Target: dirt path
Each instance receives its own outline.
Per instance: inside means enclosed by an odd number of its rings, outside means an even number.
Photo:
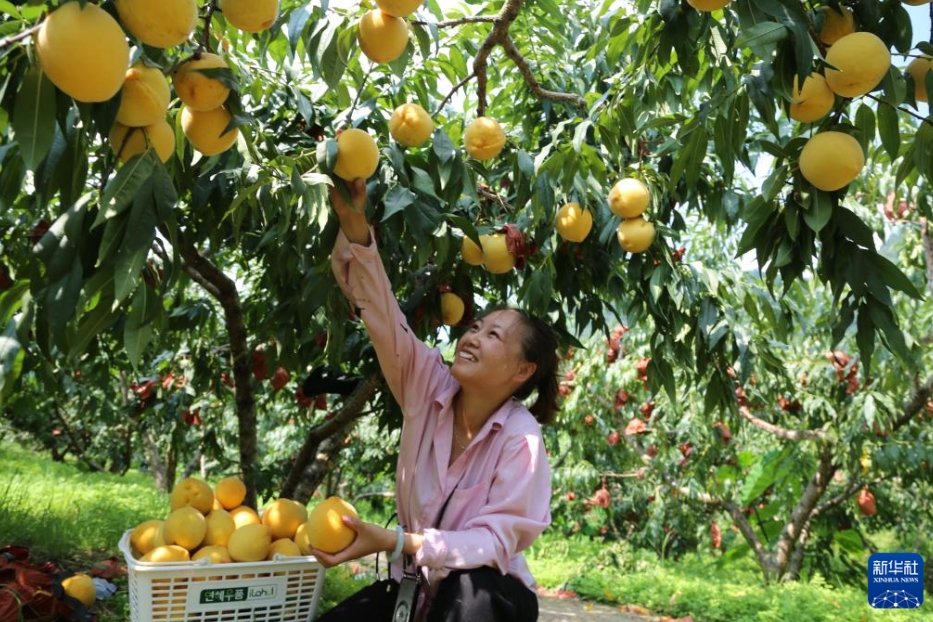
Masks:
[[[655,616],[627,611],[628,607],[622,606],[612,606],[581,600],[577,598],[559,598],[543,594],[539,598],[539,622],[615,622],[692,622],[692,618],[688,617],[676,619]]]
[[[552,597],[542,596],[539,600],[539,622],[572,622],[585,620],[589,622],[647,622],[657,619],[648,617],[621,612],[618,608],[600,604],[588,602],[577,599],[560,599]]]

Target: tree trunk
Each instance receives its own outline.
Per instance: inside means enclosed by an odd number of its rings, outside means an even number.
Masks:
[[[140,432],[144,452],[148,462],[150,472],[157,488],[164,491],[169,491],[169,484],[167,479],[165,466],[162,460],[157,444],[154,439],[150,430],[146,429]]]
[[[318,489],[322,482],[334,469],[343,446],[343,432],[331,436],[320,443],[313,461],[308,466],[290,497],[307,505],[313,493]],[[356,422],[349,424],[348,428],[353,428]]]
[[[341,408],[329,419],[311,429],[291,468],[280,493],[282,497],[300,499],[299,493],[310,495],[321,481],[309,475],[318,467],[312,465],[312,460],[317,464],[320,458],[326,464],[338,454],[339,444],[336,449],[323,447],[328,440],[342,437],[344,430],[362,416],[363,408],[375,391],[381,380],[381,375],[374,374],[361,381],[346,400]]]
[[[199,449],[192,458],[186,465],[181,478],[186,478],[195,474],[196,472],[200,474],[202,462],[202,454]]]
[[[179,251],[184,260],[184,270],[213,297],[219,302],[224,312],[224,320],[228,335],[232,360],[235,397],[238,426],[240,468],[247,491],[243,504],[256,509],[256,490],[258,463],[258,438],[254,391],[251,374],[251,352],[248,346],[248,336],[241,303],[235,282],[179,235],[177,240]]]

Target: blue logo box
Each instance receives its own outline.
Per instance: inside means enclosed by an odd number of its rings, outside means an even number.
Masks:
[[[922,556],[915,553],[875,553],[870,556],[867,569],[868,589],[868,602],[871,607],[882,609],[907,609],[918,608],[923,604],[924,588],[924,564]]]

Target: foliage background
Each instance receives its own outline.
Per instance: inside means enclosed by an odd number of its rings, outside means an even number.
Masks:
[[[851,1],[859,28],[876,33],[893,50],[895,63],[876,90],[857,100],[838,98],[832,115],[814,125],[793,124],[785,113],[792,78],[823,68],[825,48],[813,38],[824,2],[736,0],[725,11],[701,15],[682,0],[619,2],[426,2],[411,22],[413,38],[402,59],[375,67],[358,53],[356,23],[370,3],[282,1],[277,28],[255,35],[239,32],[216,10],[188,42],[174,49],[135,48],[167,73],[203,45],[226,55],[237,88],[228,101],[243,134],[235,149],[207,159],[192,150],[174,117],[177,150],[164,166],[149,152],[119,167],[106,141],[118,101],[82,105],[55,90],[37,67],[30,31],[60,2],[4,3],[0,65],[0,325],[0,391],[5,422],[55,457],[76,456],[86,468],[121,473],[142,462],[166,489],[183,473],[244,474],[255,501],[278,493],[309,498],[313,491],[382,492],[374,482],[391,470],[398,409],[382,390],[364,332],[330,277],[329,252],[337,229],[325,199],[338,129],[361,126],[378,139],[382,161],[369,186],[369,212],[390,277],[416,332],[431,343],[446,344],[464,329],[438,327],[440,288],[449,286],[477,310],[505,299],[548,317],[560,334],[566,357],[564,413],[547,437],[555,462],[555,528],[678,557],[722,539],[715,553],[730,561],[753,555],[766,581],[802,578],[857,583],[859,555],[878,546],[871,535],[891,528],[915,550],[929,550],[931,484],[930,234],[933,126],[902,68],[910,57],[932,51],[899,1]],[[828,128],[853,133],[866,150],[868,165],[855,183],[832,194],[816,190],[800,174],[796,162],[808,135]],[[645,255],[621,250],[605,196],[615,180],[631,174],[649,184],[658,239]],[[534,251],[516,271],[498,276],[460,261],[462,239],[515,225]],[[434,113],[438,130],[424,149],[404,149],[388,138],[387,119],[395,105],[415,100]],[[461,149],[463,126],[480,113],[502,120],[510,139],[502,155],[489,163],[472,160]],[[309,405],[297,391],[308,372],[325,364],[361,380],[352,394]],[[593,212],[595,228],[584,244],[564,243],[553,230],[554,213],[565,200],[577,200]],[[875,497],[876,512],[868,517],[855,501],[866,490]],[[522,68],[552,93],[536,90]],[[282,368],[286,389],[271,383]]]

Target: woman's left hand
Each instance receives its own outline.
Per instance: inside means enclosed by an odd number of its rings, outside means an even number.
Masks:
[[[344,549],[336,553],[330,554],[313,548],[311,552],[325,568],[328,568],[375,553],[394,550],[397,536],[396,531],[383,528],[378,525],[361,521],[357,518],[349,516],[342,516],[344,524],[355,531],[357,535],[353,542]]]

